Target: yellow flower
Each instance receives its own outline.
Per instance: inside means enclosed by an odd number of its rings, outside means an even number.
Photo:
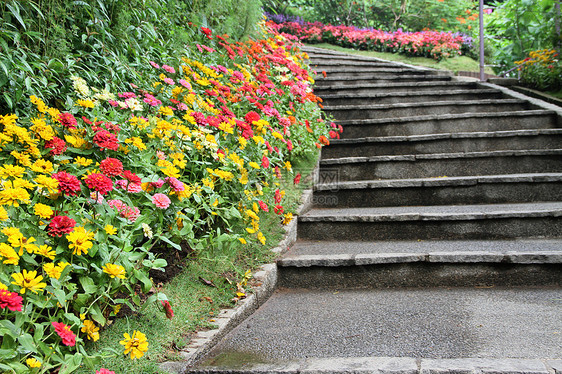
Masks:
[[[94,342],[98,340],[99,340],[99,327],[96,327],[93,321],[89,320],[84,320],[83,323],[83,327],[82,325],[81,331],[87,334],[88,341],[89,340],[93,340]]]
[[[285,164],[285,168],[289,171],[293,170],[292,169],[292,166],[290,162],[288,161],[286,161]]]
[[[19,259],[19,257],[16,251],[9,245],[5,243],[0,243],[0,257],[4,259],[1,261],[5,264],[7,264],[18,265]]]
[[[15,178],[12,183],[13,183],[13,188],[21,188],[28,189],[32,189],[36,186],[33,183],[26,179],[20,178]]]
[[[266,241],[266,239],[264,235],[260,232],[258,232],[258,240],[263,244],[261,245],[265,245]]]
[[[29,272],[27,270],[23,269],[21,273],[17,273],[11,274],[14,280],[13,284],[21,287],[20,292],[23,295],[27,289],[35,293],[36,293],[46,287],[46,283],[42,282],[43,278],[41,275],[37,276],[37,271],[34,270]]]
[[[51,259],[49,260],[53,260],[56,254],[56,251],[52,250],[52,247],[45,244],[43,245],[42,245],[35,250],[35,253],[42,256]]]
[[[70,234],[66,235],[67,239],[70,243],[68,248],[73,249],[73,254],[81,255],[82,253],[87,254],[89,249],[92,248],[93,244],[91,241],[94,237],[94,232],[90,232],[80,226],[76,226]]]
[[[47,263],[43,265],[43,268],[45,272],[50,278],[59,279],[63,271],[66,267],[70,265],[69,263],[65,262],[59,262],[58,266],[53,263]]]
[[[0,221],[5,221],[9,219],[9,216],[7,212],[4,207],[0,206]]]
[[[51,207],[47,205],[41,203],[37,203],[34,207],[34,214],[40,217],[45,219],[50,218],[53,214],[54,213]]]
[[[249,166],[256,169],[260,169],[259,163],[258,165],[257,163],[252,161],[253,162],[249,162]]]
[[[28,358],[27,360],[26,358],[26,363],[29,368],[37,368],[41,367],[42,363],[36,359],[34,358]]]
[[[141,138],[137,137],[133,137],[131,138],[125,139],[125,143],[129,144],[129,143],[136,147],[137,149],[142,150],[146,150],[147,148],[145,144],[143,142]]]
[[[170,107],[166,106],[161,106],[163,107],[160,107],[158,112],[163,115],[166,116],[171,116],[173,115],[173,111]]]
[[[247,241],[243,238],[238,238],[239,241],[243,244],[247,244]]]
[[[91,100],[82,99],[78,99],[76,103],[76,106],[81,106],[87,108],[93,108],[95,107],[95,103]]]
[[[115,235],[117,231],[116,228],[109,224],[104,227],[105,232],[109,235]]]
[[[169,177],[179,178],[180,176],[180,170],[174,166],[172,165],[168,165],[168,166],[162,169],[161,168],[162,173]]]
[[[104,272],[104,273],[109,274],[111,278],[115,278],[116,277],[120,279],[124,279],[126,278],[126,274],[125,270],[123,266],[109,263],[108,263],[102,267]]]
[[[52,162],[42,159],[37,159],[31,166],[31,170],[38,173],[42,173],[49,174],[53,172],[54,168]]]
[[[293,217],[292,213],[286,213],[284,216],[282,223],[283,225],[287,225],[292,221]]]
[[[10,205],[15,207],[19,207],[20,203],[28,203],[30,198],[29,194],[24,188],[18,187],[12,187],[12,183],[7,181],[8,182],[4,182],[4,190],[0,192],[0,205]]]
[[[39,175],[38,177],[33,180],[38,184],[38,189],[45,189],[50,193],[57,193],[58,191],[58,187],[59,183],[56,179],[49,177],[45,175]]]
[[[7,290],[7,286],[0,282],[0,290]]]
[[[20,236],[12,236],[8,238],[11,246],[15,249],[19,249],[18,256],[22,256],[24,249],[29,253],[33,253],[39,248],[35,244],[31,244],[37,240],[34,237],[26,238],[22,235]]]
[[[19,163],[26,167],[30,167],[31,165],[30,155],[25,153],[21,153],[17,151],[13,150],[15,151],[10,152],[10,156],[11,155],[18,160]]]
[[[125,355],[130,354],[131,359],[139,358],[143,356],[148,349],[148,342],[145,335],[142,332],[134,330],[131,337],[127,332],[123,334],[125,339],[119,342],[125,347],[124,352]]]

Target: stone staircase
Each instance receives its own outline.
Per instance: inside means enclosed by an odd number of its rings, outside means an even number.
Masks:
[[[324,99],[325,108],[344,129],[342,137],[323,149],[310,210],[298,217],[298,241],[278,262],[279,291],[251,317],[230,333],[196,372],[359,373],[532,373],[550,374],[562,372],[562,110],[491,84],[456,80],[442,72],[308,47],[311,63],[318,74],[315,93]]]

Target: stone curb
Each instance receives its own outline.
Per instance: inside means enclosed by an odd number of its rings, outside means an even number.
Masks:
[[[286,373],[297,374],[301,373],[312,374],[342,373],[365,374],[558,374],[562,373],[562,359],[499,359],[477,358],[439,359],[420,359],[409,357],[356,357],[344,358],[336,357],[334,358],[313,358],[291,361],[281,364],[257,364],[250,368],[244,369],[228,369],[227,373]],[[204,369],[190,370],[189,373],[211,373],[226,372],[220,368],[208,368]]]
[[[481,251],[449,252],[401,253],[346,254],[328,255],[299,255],[288,257],[278,260],[277,265],[280,267],[301,267],[322,266],[326,267],[349,266],[361,266],[366,265],[423,262],[432,263],[498,263],[521,264],[562,264],[562,250],[558,251],[540,251],[518,252],[511,251],[505,252]]]
[[[216,318],[214,323],[218,329],[197,332],[188,345],[178,353],[182,361],[169,361],[159,364],[160,369],[172,373],[183,373],[205,355],[228,333],[257,310],[273,293],[277,287],[277,264],[264,264],[254,275],[253,279],[260,284],[252,289],[252,293],[246,298],[238,302],[234,308],[221,310]],[[288,225],[284,226],[285,232],[284,239],[280,241],[277,247],[270,249],[275,253],[283,253],[297,241],[297,216]],[[311,209],[312,203],[312,190],[304,190],[301,197],[301,202],[296,212],[298,216]],[[312,177],[315,182],[318,177],[318,164],[312,173]]]

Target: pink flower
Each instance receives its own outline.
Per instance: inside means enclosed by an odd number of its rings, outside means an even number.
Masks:
[[[175,192],[179,192],[184,190],[184,186],[183,183],[176,178],[172,177],[166,177],[165,180]]]
[[[99,173],[92,173],[85,178],[85,183],[90,189],[94,190],[103,195],[105,195],[113,189],[113,183],[110,178],[109,178],[103,174]]]
[[[170,66],[166,65],[162,65],[162,68],[169,73],[174,74],[176,72],[174,68]]]
[[[164,182],[162,179],[158,179],[157,181],[151,182],[150,181],[150,185],[154,188],[159,188],[163,186]]]
[[[95,374],[116,374],[115,372],[104,368],[99,369],[101,370],[96,370]]]
[[[192,89],[192,85],[191,87],[190,83],[183,79],[180,79],[179,82],[181,85],[190,90]]]
[[[269,212],[269,209],[266,203],[260,200],[259,199],[258,203],[261,209],[266,212]]]
[[[173,81],[171,78],[164,78],[163,81],[168,84],[171,85],[175,85],[174,79]]]
[[[7,290],[0,290],[0,308],[7,308],[11,311],[22,311],[22,304],[23,298],[15,292],[11,292]]]
[[[161,193],[156,193],[152,198],[152,203],[157,207],[161,209],[165,209],[169,207],[171,201],[166,195]]]
[[[265,156],[263,156],[261,164],[263,166],[261,167],[268,168],[270,164],[269,159]]]
[[[150,65],[155,68],[158,69],[161,67],[156,63],[153,61],[149,61]]]
[[[73,333],[69,326],[63,323],[57,322],[52,322],[52,326],[54,327],[57,334],[61,337],[62,341],[63,344],[67,346],[74,346],[75,344],[76,335]]]

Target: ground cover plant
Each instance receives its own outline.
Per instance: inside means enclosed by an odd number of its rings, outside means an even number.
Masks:
[[[68,77],[75,92],[49,104],[33,94],[29,99],[30,109],[22,113],[1,115],[0,221],[0,335],[0,369],[15,372],[72,372],[82,365],[103,372],[98,365],[100,355],[124,355],[137,360],[149,350],[151,337],[134,328],[120,337],[121,349],[93,353],[85,349],[85,342],[100,340],[100,329],[124,308],[132,311],[157,307],[170,318],[174,307],[150,277],[167,267],[166,260],[155,255],[155,249],[167,244],[168,250],[212,257],[214,251],[238,245],[269,245],[259,226],[265,214],[284,224],[293,218],[280,182],[282,174],[298,183],[300,175],[292,170],[291,160],[313,153],[341,130],[322,118],[319,101],[310,88],[313,80],[296,43],[264,27],[262,39],[231,43],[226,35],[215,35],[210,28],[194,26],[192,32],[200,36],[174,64],[151,61],[144,77],[129,82],[129,91],[115,92],[92,86],[80,76]],[[232,279],[242,298],[245,276]]]
[[[562,89],[562,65],[559,59],[559,54],[553,49],[542,49],[544,50],[531,51],[528,56],[524,60],[514,62],[519,65],[518,69],[521,81],[525,86],[543,91],[551,91],[555,92]]]

